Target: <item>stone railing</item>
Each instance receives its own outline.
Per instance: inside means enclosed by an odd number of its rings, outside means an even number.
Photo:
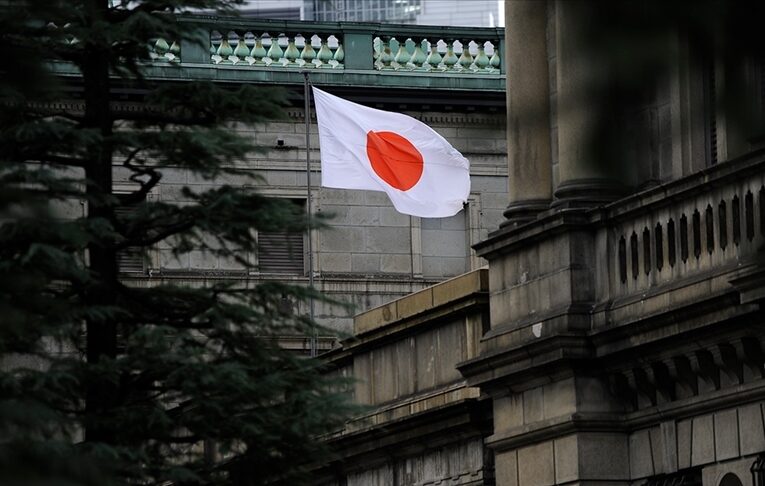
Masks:
[[[314,68],[336,70],[350,69],[382,72],[389,71],[405,71],[466,75],[499,75],[502,71],[502,46],[504,35],[503,28],[462,28],[340,22],[315,22],[252,20],[198,16],[185,16],[182,20],[199,24],[201,36],[209,37],[210,45],[205,61],[217,65],[230,65],[245,68],[283,69],[296,68]],[[181,52],[180,62],[201,62],[198,52]],[[155,49],[160,59],[165,60],[164,54],[172,49],[159,44]]]
[[[430,39],[420,35],[415,37],[382,35],[374,39],[374,65],[376,70],[393,70],[460,73],[469,74],[496,74],[500,72],[501,61],[498,44],[498,39],[486,40],[473,40],[469,39],[457,40],[450,38],[440,40],[437,36]]]
[[[681,180],[676,184],[652,190],[616,204],[611,211],[617,223],[609,229],[608,259],[610,296],[615,297],[644,294],[668,284],[680,282],[700,276],[735,268],[757,253],[765,241],[765,171],[760,162],[758,171],[744,165],[745,170],[735,170],[737,164],[716,167],[705,173],[695,175],[691,179],[704,178],[693,185]]]
[[[150,43],[149,50],[149,54],[152,60],[166,62],[180,62],[180,44],[176,41],[169,43],[163,38],[157,38]]]
[[[304,34],[297,32],[289,32],[271,31],[273,33],[256,31],[230,31],[222,33],[216,29],[210,33],[211,42],[210,55],[212,63],[275,68],[322,68],[343,69],[344,49],[338,37],[332,34]]]
[[[296,85],[304,83],[303,71],[311,71],[311,81],[319,85],[429,89],[486,93],[480,102],[490,107],[504,97],[505,85],[503,50],[505,29],[400,25],[375,23],[279,21],[190,14],[177,17],[179,22],[191,28],[190,36],[182,39],[152,38],[147,47],[150,61],[141,65],[146,79],[174,81],[202,79],[221,82]],[[81,75],[75,66],[66,62],[54,62],[50,68],[58,75],[76,77]],[[476,103],[474,97],[452,100],[457,103]]]

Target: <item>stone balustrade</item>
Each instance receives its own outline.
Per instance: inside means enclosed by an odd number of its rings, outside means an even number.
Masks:
[[[172,62],[180,62],[180,44],[176,41],[169,42],[161,37],[153,40],[149,46],[149,53],[150,57],[153,61]]]
[[[624,219],[618,218],[608,245],[609,277],[610,296],[614,298],[650,292],[672,282],[681,282],[712,273],[724,273],[726,269],[733,270],[755,256],[765,241],[765,171],[734,170],[737,164],[727,164],[691,178],[705,177],[707,181],[684,190],[686,184],[681,181],[672,186],[652,190],[614,206],[614,214],[634,212],[634,216]],[[631,208],[632,204],[639,204],[639,208]]]
[[[315,22],[233,18],[184,13],[176,18],[190,28],[190,34],[182,39],[154,38],[148,44],[149,62],[143,64],[144,77],[158,81],[211,80],[223,82],[295,85],[304,83],[301,71],[310,70],[312,82],[322,85],[460,90],[474,92],[503,93],[505,89],[504,61],[503,57],[504,29],[400,25],[363,22]],[[77,69],[70,63],[56,62],[51,65],[52,71],[63,76],[79,76]],[[486,104],[493,104],[492,98],[487,98]]]
[[[274,69],[295,68],[318,68],[340,70],[344,68],[382,72],[389,71],[418,71],[436,74],[481,75],[499,75],[502,71],[501,51],[504,34],[503,29],[417,26],[370,23],[249,20],[198,16],[184,16],[183,21],[198,23],[210,41],[209,62],[213,64]],[[181,55],[181,62],[188,61]]]
[[[374,65],[377,70],[425,71],[435,73],[492,74],[499,74],[501,62],[497,39],[489,40],[471,40],[439,39],[437,35],[430,38],[419,36],[398,36],[382,35],[374,38]]]
[[[256,31],[231,31],[222,33],[216,30],[211,32],[210,58],[214,64],[223,64],[277,68],[320,68],[343,69],[344,49],[338,37],[332,34],[321,36],[317,34],[287,33],[275,31],[273,33]]]

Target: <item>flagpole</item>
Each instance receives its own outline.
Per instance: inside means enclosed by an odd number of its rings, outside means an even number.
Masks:
[[[305,129],[306,161],[307,193],[307,214],[309,226],[308,231],[308,249],[309,285],[312,291],[314,287],[314,272],[312,244],[312,226],[311,176],[310,155],[311,150],[310,139],[310,121],[311,117],[310,104],[310,83],[308,71],[302,71],[304,78],[304,107]],[[309,298],[309,314],[312,328],[310,339],[310,356],[315,358],[318,354],[317,345],[317,334],[314,322],[314,299],[311,295]]]

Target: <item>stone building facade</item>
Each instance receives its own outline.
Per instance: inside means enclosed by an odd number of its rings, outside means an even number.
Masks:
[[[352,311],[317,302],[315,311],[319,322],[340,334],[352,332],[352,315],[484,265],[471,247],[499,227],[507,195],[506,159],[504,113],[407,111],[434,128],[471,161],[471,193],[465,209],[451,218],[425,219],[397,213],[383,192],[339,190],[320,187],[318,132],[314,120],[310,128],[312,145],[312,210],[332,216],[327,226],[314,232],[312,244],[316,287],[330,297],[355,305]],[[308,273],[308,241],[301,235],[294,235],[291,248],[263,245],[261,254],[248,255],[258,266],[258,272],[246,274],[236,261],[224,261],[198,250],[174,258],[170,241],[163,242],[151,252],[149,262],[130,268],[126,266],[125,279],[143,286],[164,279],[182,280],[190,285],[199,285],[211,279],[230,278],[252,281],[275,280],[304,283]],[[241,167],[262,176],[261,189],[263,194],[290,199],[304,207],[307,195],[305,149],[305,127],[302,108],[288,111],[289,120],[241,128],[242,132],[253,138],[266,149],[248,157]],[[163,180],[149,197],[173,203],[184,203],[183,187],[202,190],[214,185],[248,183],[246,176],[222,178],[212,181],[194,180],[186,173],[171,168],[163,170]],[[128,175],[116,167],[115,185],[129,187]],[[329,335],[322,343],[328,347],[336,336]],[[303,347],[303,338],[290,345]],[[308,312],[300,307],[296,312]]]
[[[763,76],[761,55],[730,57],[707,54],[685,29],[672,29],[660,39],[665,69],[658,69],[639,93],[608,112],[610,127],[602,127],[605,86],[614,73],[590,48],[592,24],[605,4],[556,0],[546,2],[518,0],[506,2],[507,122],[509,199],[501,227],[473,247],[488,263],[485,285],[450,294],[454,300],[436,300],[436,294],[455,279],[356,317],[356,338],[326,357],[340,370],[363,381],[356,388],[356,400],[374,405],[364,424],[354,422],[332,439],[343,458],[322,473],[325,484],[381,485],[492,484],[507,486],[589,485],[762,485],[765,478],[765,324],[762,250],[765,239],[765,155],[762,136]],[[438,338],[449,350],[431,346],[432,367],[455,366],[424,390],[410,385],[422,368],[432,369],[419,355],[427,333],[447,332],[451,325],[463,329],[457,337]],[[736,93],[746,100],[747,125],[733,107]],[[459,306],[469,294],[489,300],[467,309]],[[593,135],[620,135],[618,145],[601,138],[593,146]],[[612,164],[602,164],[603,154],[610,155]]]

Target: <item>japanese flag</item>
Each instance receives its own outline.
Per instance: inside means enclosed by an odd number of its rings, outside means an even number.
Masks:
[[[321,154],[321,183],[323,187],[380,191],[386,192],[396,210],[401,213],[428,218],[448,217],[460,212],[470,193],[469,162],[442,137],[422,122],[406,115],[369,108],[331,95],[313,87],[318,122]]]

